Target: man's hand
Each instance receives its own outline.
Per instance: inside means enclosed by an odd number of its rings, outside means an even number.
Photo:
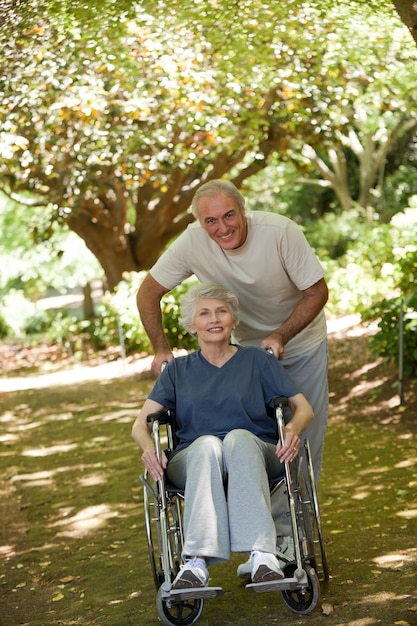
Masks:
[[[267,337],[261,342],[261,347],[265,350],[269,351],[274,354],[277,359],[282,359],[284,352],[284,342],[282,336],[276,331]]]
[[[159,376],[165,364],[172,360],[174,358],[171,352],[165,352],[159,353],[154,355],[154,358],[151,365],[151,371],[155,376]]]
[[[310,287],[302,291],[302,296],[296,305],[290,316],[285,322],[262,341],[261,347],[265,349],[271,349],[278,359],[282,359],[284,354],[284,347],[289,341],[309,324],[318,314],[322,309],[326,303],[328,298],[328,289],[324,277]]]

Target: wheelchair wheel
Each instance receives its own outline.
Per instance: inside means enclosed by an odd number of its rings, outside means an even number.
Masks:
[[[153,574],[155,587],[157,591],[165,579],[164,546],[164,538],[167,543],[168,562],[167,566],[171,574],[171,581],[174,579],[180,568],[182,547],[182,513],[180,497],[176,495],[169,497],[164,515],[161,509],[161,500],[158,496],[158,484],[154,483],[153,488],[153,492],[145,488],[144,491],[144,503],[145,521],[148,544],[148,549],[151,567]]]
[[[201,599],[194,599],[179,601],[166,600],[162,598],[162,589],[158,589],[156,602],[158,613],[163,623],[169,626],[186,626],[194,624],[198,620],[202,613],[204,601]]]
[[[322,531],[318,500],[314,481],[314,477],[309,455],[309,448],[305,449],[305,459],[308,465],[300,472],[299,479],[299,486],[300,506],[302,514],[305,537],[305,542],[307,546],[303,551],[307,561],[317,574],[319,580],[329,581],[329,572]]]
[[[293,612],[301,615],[305,615],[310,613],[314,610],[318,603],[320,598],[320,585],[317,574],[313,568],[305,567],[305,571],[308,579],[308,585],[303,589],[285,590],[281,591],[282,596],[284,601]],[[292,577],[297,568],[297,564],[290,564],[285,567],[284,572],[286,577]]]

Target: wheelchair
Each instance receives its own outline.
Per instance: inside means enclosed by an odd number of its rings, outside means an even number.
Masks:
[[[320,584],[329,580],[329,572],[322,532],[319,509],[309,445],[306,440],[296,459],[290,463],[286,463],[284,476],[277,484],[271,485],[271,495],[281,488],[286,493],[294,546],[294,560],[282,556],[284,577],[280,580],[246,584],[246,590],[254,593],[271,592],[280,592],[284,602],[291,611],[299,615],[307,615],[314,610],[320,600]],[[179,571],[182,563],[183,530],[182,519],[184,492],[170,485],[165,477],[156,482],[147,471],[140,479],[144,487],[144,508],[149,557],[157,594],[156,603],[158,614],[164,624],[176,626],[194,625],[201,615],[205,599],[221,596],[223,591],[222,587],[207,587],[173,590],[170,585]],[[161,459],[164,444],[168,453],[175,448],[175,416],[172,411],[164,410],[147,416],[147,421],[151,423],[157,458]],[[279,397],[274,400],[274,412],[276,417],[279,441],[284,441],[284,408],[288,405],[287,398]]]

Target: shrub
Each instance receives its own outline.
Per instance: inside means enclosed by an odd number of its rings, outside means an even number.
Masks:
[[[61,342],[67,341],[74,342],[76,337],[83,342],[91,344],[97,351],[112,346],[122,345],[124,350],[127,354],[137,352],[151,352],[151,344],[139,317],[136,302],[136,295],[140,282],[145,274],[126,274],[113,293],[106,296],[97,310],[97,314],[93,320],[78,321],[74,318],[57,317],[50,329],[49,336]],[[181,297],[188,289],[191,281],[186,281],[173,290],[163,298],[161,305],[163,324],[169,345],[173,348],[194,349],[197,345],[195,338],[188,334],[179,324],[179,301]]]
[[[366,320],[378,320],[379,332],[371,338],[370,343],[372,350],[392,362],[397,362],[399,353],[399,342],[400,336],[403,343],[403,364],[405,376],[411,376],[417,373],[417,244],[417,207],[408,209],[404,213],[395,215],[391,223],[393,243],[391,254],[393,283],[395,290],[395,295],[391,298],[384,298],[362,311],[362,318]],[[400,330],[401,311],[403,314],[403,325]]]
[[[378,326],[379,330],[375,335],[370,338],[370,347],[373,353],[386,358],[389,363],[399,364],[400,350],[400,340],[402,341],[403,367],[403,373],[405,377],[411,377],[417,373],[417,298],[414,296],[414,303],[410,307],[410,300],[406,304],[402,298],[396,298],[388,300],[382,300],[373,307],[371,316],[363,316],[364,319],[374,319],[375,316],[379,317]],[[400,324],[401,309],[403,313],[402,328]]]
[[[0,339],[3,339],[8,336],[11,330],[11,329],[3,315],[0,314]]]
[[[163,326],[169,346],[189,350],[197,349],[198,345],[196,338],[189,334],[179,323],[180,309],[180,299],[188,290],[190,286],[191,282],[185,282],[178,286],[164,297],[162,301],[162,305]]]
[[[51,315],[44,311],[40,310],[36,310],[32,315],[30,315],[24,320],[22,330],[27,335],[38,334],[46,332],[50,326],[52,321]]]

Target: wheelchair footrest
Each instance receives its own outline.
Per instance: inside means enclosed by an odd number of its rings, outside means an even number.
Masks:
[[[222,587],[198,587],[194,588],[184,589],[173,590],[175,589],[166,590],[162,590],[162,599],[168,599],[178,601],[184,601],[194,599],[202,599],[218,597],[223,595],[224,591]]]
[[[246,590],[252,592],[259,593],[275,591],[293,590],[305,588],[308,584],[308,579],[303,569],[303,575],[299,577],[284,578],[279,580],[268,581],[259,583],[252,583],[245,585]]]

